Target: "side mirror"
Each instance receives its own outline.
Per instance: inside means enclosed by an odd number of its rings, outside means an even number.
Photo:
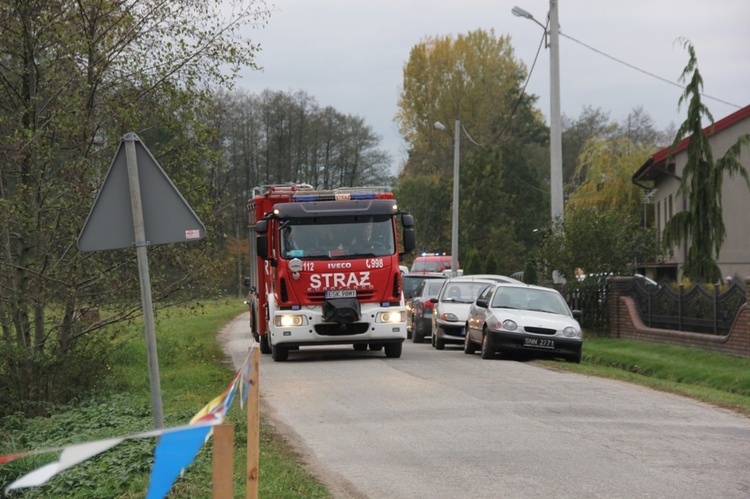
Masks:
[[[268,260],[268,237],[266,233],[259,233],[256,237],[256,249],[258,257],[264,260]]]
[[[255,229],[256,234],[266,234],[268,229],[268,224],[267,220],[263,219],[256,222]]]
[[[572,314],[574,318],[575,319],[580,322],[581,319],[583,315],[582,311],[578,310],[572,310]]]
[[[412,215],[407,213],[403,213],[401,219],[402,217],[402,224],[404,227],[408,227],[413,228],[414,226],[414,219]]]
[[[405,253],[411,252],[416,246],[416,237],[414,227],[414,220],[413,216],[407,213],[403,213],[401,217],[402,224],[403,228],[403,245]]]
[[[476,302],[476,306],[484,308],[487,308],[488,306],[488,301],[483,299],[477,299]]]

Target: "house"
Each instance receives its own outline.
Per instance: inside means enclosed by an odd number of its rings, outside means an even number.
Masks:
[[[687,209],[687,199],[677,193],[687,158],[688,137],[681,141],[669,157],[670,147],[664,148],[651,156],[632,177],[633,182],[644,189],[644,202],[652,203],[655,226],[661,235],[666,223],[675,213]],[[750,190],[742,177],[736,175],[731,179],[725,174],[722,197],[723,220],[726,228],[726,237],[717,259],[722,275],[743,279],[750,276]],[[715,161],[723,156],[741,135],[750,134],[750,105],[704,128],[709,141]],[[684,243],[681,247],[672,248],[661,260],[644,264],[641,268],[657,280],[666,277],[673,279],[681,278],[681,270],[686,258],[688,243]],[[750,147],[744,147],[741,156],[741,162],[750,174]]]

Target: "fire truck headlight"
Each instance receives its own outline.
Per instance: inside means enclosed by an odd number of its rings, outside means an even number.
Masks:
[[[286,314],[284,315],[276,315],[274,318],[274,325],[278,327],[284,327],[303,326],[307,325],[307,319],[304,315],[296,314]]]
[[[378,322],[385,323],[398,323],[405,322],[405,311],[393,311],[391,312],[380,312]]]

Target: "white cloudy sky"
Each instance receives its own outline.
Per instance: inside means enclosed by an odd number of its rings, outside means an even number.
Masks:
[[[382,139],[382,147],[392,155],[397,170],[405,160],[405,147],[394,122],[403,69],[412,47],[428,36],[464,34],[479,28],[509,35],[517,58],[530,68],[543,31],[534,22],[510,14],[516,4],[545,24],[550,1],[546,0],[271,0],[272,14],[267,25],[246,33],[263,48],[256,58],[263,71],[244,71],[237,86],[255,94],[267,89],[282,91],[302,90],[313,96],[321,106],[332,106],[341,113],[362,116]],[[560,32],[645,71],[676,82],[688,60],[687,52],[674,40],[684,36],[695,45],[706,94],[741,107],[750,105],[750,0],[559,0]],[[633,108],[642,105],[660,129],[682,122],[684,111],[678,112],[679,88],[618,63],[562,36],[560,42],[561,105],[563,114],[576,119],[586,105],[603,109],[615,120],[624,119]],[[526,91],[539,96],[538,104],[545,116],[549,116],[549,52],[543,49]],[[705,102],[717,121],[738,108],[706,98]]]

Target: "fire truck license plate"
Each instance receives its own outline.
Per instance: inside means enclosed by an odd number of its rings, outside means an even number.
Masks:
[[[325,292],[325,298],[356,298],[356,290],[329,290]]]

